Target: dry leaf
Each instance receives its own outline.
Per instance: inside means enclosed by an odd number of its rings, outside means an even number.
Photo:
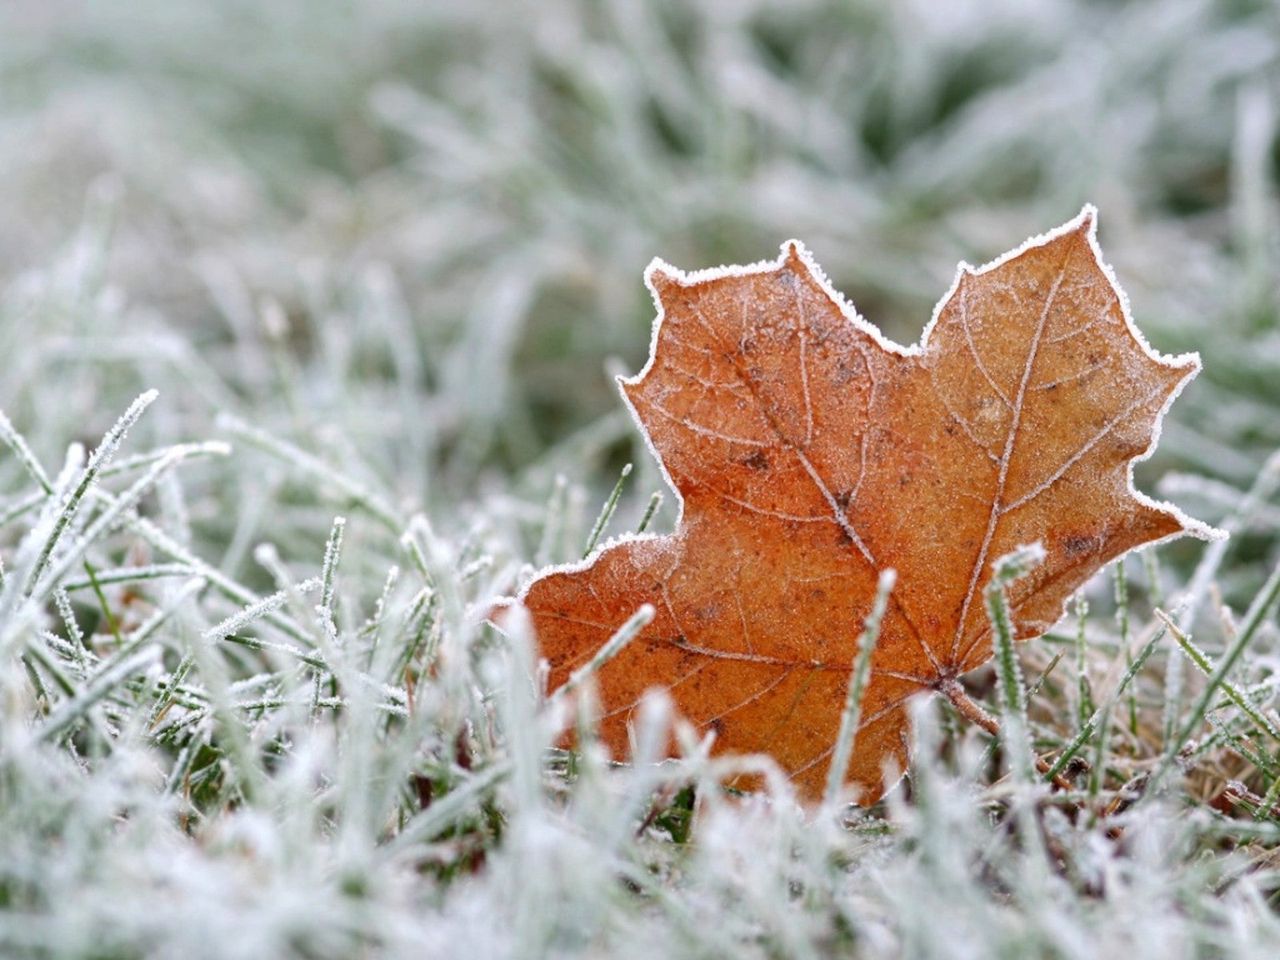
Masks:
[[[1094,239],[1095,211],[1087,206],[1075,220],[978,270],[963,264],[917,347],[905,349],[886,340],[835,292],[799,243],[789,242],[776,262],[686,274],[655,260],[645,276],[659,306],[650,360],[638,377],[621,380],[622,392],[684,506],[674,535],[628,537],[604,547],[582,564],[545,570],[522,593],[556,689],[642,604],[653,604],[657,616],[599,675],[603,739],[619,758],[627,754],[629,717],[648,687],[666,687],[685,718],[716,735],[716,751],[771,753],[806,798],[820,797],[862,624],[884,567],[899,573],[872,666],[848,781],[871,803],[889,786],[883,771],[905,769],[907,699],[983,664],[992,650],[982,595],[994,559],[1019,545],[1040,541],[1047,559],[1009,590],[1018,638],[1039,635],[1060,618],[1067,597],[1106,562],[1140,545],[1209,529],[1132,489],[1131,464],[1152,450],[1163,411],[1198,368],[1197,356],[1162,357],[1138,333]]]

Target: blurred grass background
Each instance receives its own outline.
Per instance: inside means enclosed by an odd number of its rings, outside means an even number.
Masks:
[[[1153,341],[1163,350],[1201,349],[1208,372],[1175,411],[1164,453],[1245,483],[1280,436],[1274,408],[1280,347],[1276,331],[1276,6],[1266,2],[801,2],[797,4],[578,2],[452,4],[399,2],[17,3],[0,12],[0,265],[20,301],[25,278],[63,251],[86,215],[110,219],[114,234],[99,266],[110,308],[5,325],[7,356],[80,334],[141,345],[152,338],[195,353],[245,413],[299,430],[332,421],[411,496],[423,495],[427,472],[455,497],[485,466],[524,467],[577,429],[618,411],[605,363],[636,370],[646,351],[652,309],[638,276],[652,255],[689,268],[769,258],[787,237],[800,236],[858,308],[900,341],[914,341],[961,257],[978,263],[1073,215],[1087,199],[1101,206],[1103,243]],[[62,357],[84,382],[50,411],[29,399],[32,434],[71,405],[96,429],[95,408],[134,389],[129,369],[63,343]],[[287,398],[272,364],[264,311],[284,317],[277,350],[297,375]],[[53,360],[28,360],[3,385],[6,409]],[[393,356],[376,327],[395,325]]]
[[[265,593],[316,572],[335,511],[351,512],[339,587],[344,632],[374,607],[411,516],[426,514],[440,539],[421,538],[443,600],[437,633],[468,650],[461,606],[510,588],[522,564],[573,558],[622,462],[636,463],[614,530],[631,528],[661,482],[611,384],[644,362],[654,312],[640,273],[655,254],[685,269],[771,258],[785,238],[800,237],[858,310],[902,343],[915,340],[962,258],[979,264],[1097,203],[1101,241],[1148,339],[1162,352],[1200,351],[1206,369],[1171,410],[1158,456],[1139,468],[1139,483],[1211,523],[1237,515],[1237,535],[1213,567],[1215,617],[1202,617],[1200,638],[1217,654],[1246,606],[1274,564],[1280,509],[1244,496],[1280,443],[1280,8],[1268,0],[800,0],[796,2],[276,0],[82,2],[7,0],[0,18],[0,405],[52,474],[72,441],[92,446],[135,396],[154,386],[162,395],[129,437],[134,451],[219,436],[236,449],[164,482],[144,511],[221,574]],[[147,687],[110,688],[101,737],[78,726],[57,749],[0,743],[0,944],[41,956],[278,956],[431,955],[429,948],[516,956],[553,942],[561,951],[806,956],[841,948],[955,956],[966,934],[971,955],[1251,956],[1274,936],[1274,835],[1198,820],[1193,841],[1171,827],[1113,863],[1107,821],[1067,838],[1070,892],[1042,885],[1010,909],[1003,893],[1026,866],[1016,849],[972,890],[954,884],[1000,840],[973,808],[899,807],[865,833],[900,831],[889,846],[755,810],[707,818],[696,855],[624,842],[634,824],[601,834],[617,798],[588,782],[561,821],[522,794],[486,800],[503,749],[481,738],[503,685],[485,674],[453,676],[402,744],[274,706],[223,703],[216,657],[195,664],[181,727],[139,733],[128,713],[152,709]],[[168,700],[191,666],[191,640],[245,603],[143,586],[74,609],[104,659],[133,604],[184,603],[183,628],[158,634]],[[1260,792],[1280,779],[1262,757],[1254,770],[1219,727],[1185,796],[1230,810],[1222,783],[1240,776]],[[1153,583],[1135,586],[1134,629],[1202,556],[1200,544],[1163,547]],[[452,815],[408,831],[416,858],[384,860],[385,822],[452,790],[462,796]],[[1117,793],[1159,746],[1158,719],[1133,724],[1101,776]],[[1119,656],[1109,583],[1092,587],[1093,682],[1102,681]],[[6,519],[0,555],[11,564],[26,532],[14,520],[32,481],[7,450],[0,460]],[[1037,707],[1038,739],[1061,747],[1083,707],[1051,682]],[[1269,620],[1243,672],[1269,710],[1277,635]],[[95,545],[98,565],[148,564],[154,544],[133,530]],[[290,670],[236,654],[228,678],[290,691]],[[372,799],[327,735],[364,745],[381,791]],[[1143,716],[1160,714],[1167,647],[1143,681]],[[288,780],[270,751],[300,731],[302,773]],[[479,742],[476,772],[451,759],[462,716]],[[641,901],[611,899],[619,868],[609,847],[634,867]],[[262,750],[264,787],[251,794],[241,736]],[[476,933],[498,915],[534,936],[527,943]],[[179,903],[173,924],[154,923],[145,906],[162,890]],[[560,866],[543,892],[520,883],[541,856]],[[643,772],[618,782],[634,804],[654,785]],[[532,808],[544,833],[497,829]],[[311,774],[326,783],[323,812],[310,821]],[[151,750],[164,759],[166,790],[151,787]],[[409,599],[403,582],[382,592],[388,610]],[[765,852],[744,866],[739,845],[749,836]],[[1026,652],[1032,678],[1055,647]],[[42,860],[46,837],[61,843],[63,862]],[[948,726],[946,755],[956,757],[964,734]],[[41,628],[74,634],[49,608]],[[104,892],[137,908],[116,916]],[[1191,910],[1206,889],[1230,892]],[[262,872],[244,882],[242,853]],[[496,866],[467,881],[487,854]]]

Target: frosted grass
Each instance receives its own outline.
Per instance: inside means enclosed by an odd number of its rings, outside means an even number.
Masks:
[[[0,500],[0,951],[5,957],[412,958],[426,956],[1270,958],[1279,939],[1280,761],[1275,593],[1280,388],[1274,71],[1280,36],[1266,9],[1193,0],[1115,7],[1067,2],[847,3],[543,4],[331,3],[97,5],[74,19],[22,0],[0,12]],[[1127,569],[1124,635],[1108,577],[1089,584],[1068,622],[965,684],[977,705],[1013,713],[1050,776],[1011,778],[1021,759],[939,699],[914,704],[916,751],[905,781],[873,809],[803,810],[768,758],[723,758],[659,696],[637,711],[635,767],[616,766],[592,737],[593,673],[644,624],[643,609],[574,677],[572,697],[545,690],[532,636],[483,627],[479,614],[537,564],[570,562],[614,532],[670,530],[674,509],[609,380],[642,361],[653,312],[639,275],[654,254],[689,268],[756,260],[801,235],[867,316],[910,343],[962,257],[979,262],[1091,202],[1103,207],[1105,241],[1143,327],[1162,351],[1200,350],[1206,371],[1181,399],[1140,482],[1235,533],[1230,542],[1162,547]],[[746,771],[764,785],[756,795],[723,794],[716,781]],[[564,751],[557,733],[572,724],[581,748]]]

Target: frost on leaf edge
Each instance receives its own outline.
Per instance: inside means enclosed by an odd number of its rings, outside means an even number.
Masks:
[[[1112,562],[1124,559],[1129,553],[1188,535],[1205,541],[1224,540],[1229,533],[1190,516],[1171,501],[1159,500],[1135,488],[1134,466],[1152,456],[1158,444],[1165,416],[1186,385],[1201,371],[1202,363],[1197,351],[1169,356],[1154,349],[1133,320],[1128,297],[1103,255],[1096,236],[1098,211],[1093,203],[1085,203],[1075,217],[1055,228],[1027,238],[1022,243],[978,267],[960,260],[950,286],[936,303],[916,343],[903,345],[886,337],[878,326],[862,316],[842,292],[836,289],[803,242],[793,238],[782,243],[777,257],[743,265],[728,265],[685,271],[655,256],[645,268],[643,278],[656,308],[647,360],[635,375],[615,377],[622,400],[677,504],[676,529],[671,533],[630,533],[611,536],[580,560],[540,567],[514,596],[499,600],[500,607],[522,602],[535,582],[553,574],[582,572],[592,567],[603,553],[616,547],[678,535],[684,515],[684,498],[652,441],[648,429],[622,387],[639,385],[656,363],[659,336],[667,314],[660,293],[675,286],[689,287],[726,278],[751,276],[781,270],[792,258],[799,262],[849,322],[887,352],[906,357],[922,356],[943,309],[955,294],[964,275],[977,276],[992,271],[1032,249],[1084,228],[1084,235],[1095,263],[1116,295],[1127,331],[1148,359],[1172,369],[1186,368],[1187,375],[1175,386],[1154,418],[1150,441],[1144,450],[1129,460],[1126,467],[1127,492],[1143,505],[1168,512],[1182,525],[1182,529],[1131,548],[1116,556]]]

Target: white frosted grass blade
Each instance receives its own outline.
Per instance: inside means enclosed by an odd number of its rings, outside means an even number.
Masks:
[[[0,650],[5,648],[39,615],[39,606],[44,597],[54,590],[67,573],[101,537],[108,533],[165,474],[184,459],[188,451],[175,449],[152,465],[131,487],[117,497],[110,497],[106,507],[95,518],[82,535],[62,551],[50,562],[46,556],[45,572],[40,580],[25,592],[25,599],[12,616],[7,617],[0,638]],[[66,515],[65,510],[59,513],[60,518]]]
[[[145,468],[165,457],[175,453],[181,453],[183,461],[205,456],[226,456],[232,450],[227,443],[220,441],[173,445],[115,461],[103,468],[98,476],[100,480],[123,475]],[[39,506],[49,498],[52,492],[40,489],[16,500],[0,513],[0,528],[5,526]]]
[[[243,605],[253,604],[261,599],[256,593],[198,557],[191,550],[170,537],[165,531],[149,520],[135,515],[127,517],[126,526],[150,546],[180,563],[185,564],[227,597]],[[273,626],[295,639],[310,644],[311,636],[307,631],[279,611],[273,611],[267,615],[267,619]],[[97,498],[109,506],[116,502],[115,496],[102,491],[96,491]]]
[[[0,441],[9,447],[45,494],[52,493],[54,488],[52,482],[35,456],[24,437],[18,433],[5,413],[0,410]]]
[[[879,574],[878,587],[871,611],[865,619],[851,673],[846,699],[825,785],[823,804],[829,814],[837,807],[844,784],[844,776],[852,757],[861,716],[862,699],[870,672],[871,660],[878,641],[880,625],[887,608],[889,596],[896,582],[896,570],[886,569]]]
[[[43,545],[49,541],[58,518],[58,507],[64,500],[84,462],[84,451],[81,445],[73,444],[68,447],[65,463],[52,484],[53,492],[46,500],[44,509],[18,546],[9,575],[0,594],[0,654],[4,653],[16,632],[6,629],[12,618],[12,613],[22,605],[26,595],[22,587],[30,578]],[[0,682],[4,673],[0,672]]]
[[[95,584],[100,587],[165,579],[186,578],[198,576],[196,569],[183,563],[157,563],[143,566],[133,566],[110,568],[96,571],[93,578],[84,578],[64,581],[61,588],[69,593],[93,588]]]
[[[26,581],[25,594],[31,595],[44,572],[46,566],[62,535],[75,516],[84,497],[96,481],[100,472],[116,453],[128,432],[158,395],[157,391],[151,390],[139,396],[105,435],[100,443],[90,456],[80,480],[63,502],[52,529]]]
[[[203,639],[210,641],[218,641],[237,633],[254,622],[283,607],[289,599],[289,591],[281,590],[250,604],[203,632]],[[304,594],[314,592],[322,586],[319,578],[311,578],[293,586],[295,591]]]
[[[72,698],[63,702],[40,726],[38,738],[47,741],[55,740],[60,734],[88,713],[94,705],[111,693],[128,677],[140,671],[144,665],[153,659],[153,654],[148,650],[114,662],[94,675]]]
[[[32,599],[36,599],[62,579],[73,565],[78,562],[95,542],[114,527],[161,478],[184,459],[182,451],[174,451],[154,464],[124,492],[116,497],[93,521],[76,541],[58,555],[57,559],[49,563],[43,576],[27,591]]]
[[[334,617],[334,594],[336,573],[342,550],[343,538],[347,520],[340,516],[334,519],[324,553],[321,575],[321,592],[320,601],[316,608],[321,628],[330,642],[336,644],[338,640],[338,633]]]

